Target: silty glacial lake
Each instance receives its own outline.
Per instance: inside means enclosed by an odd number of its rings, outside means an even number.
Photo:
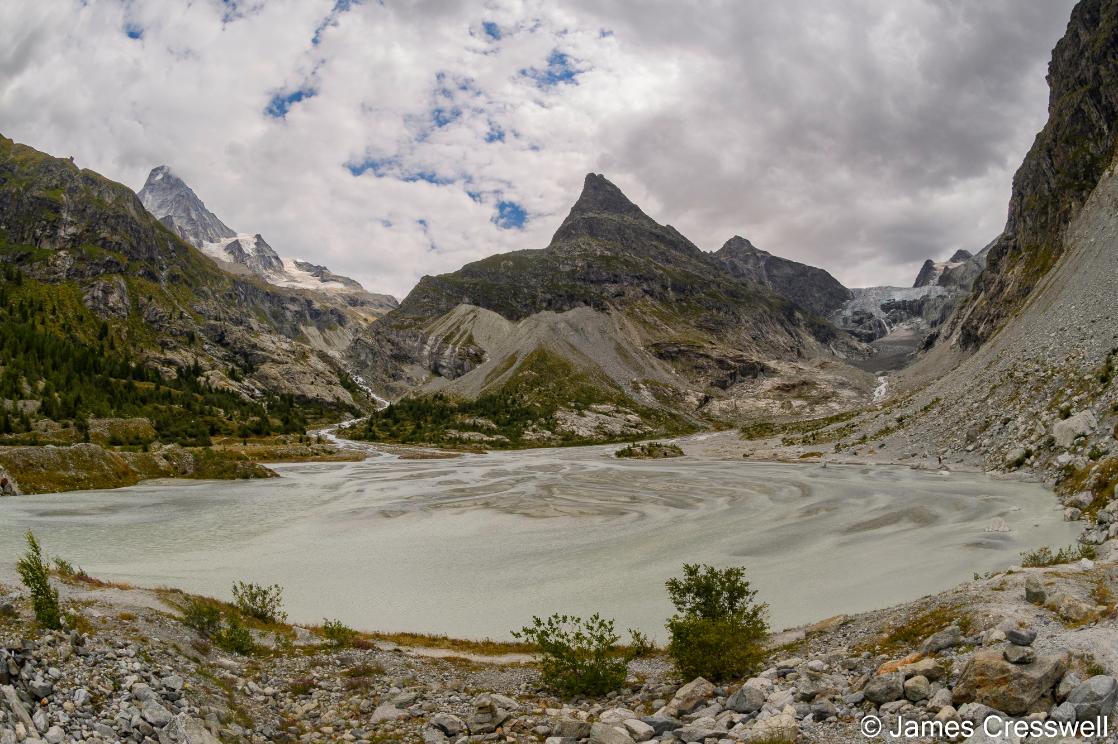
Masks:
[[[34,529],[48,552],[77,562],[94,576],[148,586],[167,585],[227,599],[234,579],[282,584],[291,620],[310,624],[331,617],[364,630],[401,630],[504,639],[536,614],[597,612],[660,638],[671,609],[662,583],[686,561],[745,566],[778,628],[910,600],[972,578],[973,572],[1007,568],[1027,549],[1074,543],[1078,525],[1063,522],[1054,497],[1037,484],[993,480],[974,473],[939,474],[897,467],[759,463],[689,457],[655,461],[614,460],[612,446],[496,453],[441,460],[405,460],[379,453],[360,463],[274,465],[283,478],[257,481],[153,481],[126,489],[0,498],[0,550],[13,564],[27,529]],[[1011,532],[987,532],[993,517],[1005,518]]]

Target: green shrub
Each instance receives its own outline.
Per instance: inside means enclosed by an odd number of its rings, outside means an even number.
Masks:
[[[636,629],[629,629],[630,639],[630,656],[633,658],[645,658],[651,656],[656,653],[657,648],[654,642],[650,640],[646,634]]]
[[[228,652],[246,655],[251,655],[255,650],[255,644],[249,631],[243,624],[240,618],[235,615],[231,615],[226,620],[225,626],[214,635],[213,640],[218,647]]]
[[[17,562],[17,570],[22,582],[30,590],[34,612],[37,623],[45,629],[61,629],[61,616],[57,591],[50,583],[50,569],[43,557],[40,545],[32,532],[28,531],[25,536],[28,547],[27,553]]]
[[[619,637],[614,630],[614,622],[595,614],[586,620],[572,616],[554,614],[546,620],[534,616],[532,624],[512,633],[514,637],[532,643],[539,649],[542,679],[546,685],[565,695],[602,695],[617,690],[624,682],[628,668],[617,644]]]
[[[267,623],[273,623],[284,622],[288,616],[282,609],[282,588],[276,584],[269,586],[260,585],[250,582],[242,582],[238,581],[233,586],[232,592],[236,606],[245,615]]]
[[[219,609],[211,603],[189,597],[182,609],[182,622],[206,638],[212,638],[216,636],[221,626],[221,615]]]
[[[666,624],[670,634],[668,652],[685,678],[701,676],[713,681],[720,681],[742,676],[758,668],[765,659],[764,643],[768,635],[767,604],[755,602],[756,593],[744,578],[745,569],[740,567],[720,569],[705,565],[684,564],[682,578],[673,578],[665,583],[676,613]]]
[[[1083,558],[1094,560],[1097,556],[1097,548],[1093,545],[1080,544],[1059,549],[1054,553],[1049,546],[1043,546],[1037,549],[1021,553],[1021,567],[1044,567],[1075,562]]]
[[[323,636],[337,647],[348,647],[352,645],[357,635],[356,631],[343,624],[340,620],[323,619]]]

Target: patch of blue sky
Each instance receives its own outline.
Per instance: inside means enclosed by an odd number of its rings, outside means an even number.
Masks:
[[[491,21],[482,22],[482,29],[486,36],[493,40],[500,40],[502,37],[502,33],[499,25]]]
[[[314,97],[318,91],[309,87],[303,87],[294,91],[288,92],[278,93],[273,96],[265,110],[265,114],[273,118],[281,119],[285,118],[292,106],[304,100]]]
[[[521,75],[534,81],[538,87],[546,89],[555,87],[564,84],[577,84],[577,78],[584,70],[579,69],[569,55],[558,50],[553,50],[547,59],[547,65],[544,69],[536,68],[525,68],[519,71]]]
[[[528,220],[528,215],[526,210],[519,203],[508,200],[502,200],[497,203],[497,211],[492,220],[500,229],[521,229]]]

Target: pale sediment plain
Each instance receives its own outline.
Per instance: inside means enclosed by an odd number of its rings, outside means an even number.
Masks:
[[[34,530],[50,553],[77,562],[94,576],[147,586],[166,585],[224,598],[237,579],[282,584],[291,618],[302,623],[334,617],[360,629],[417,631],[503,639],[535,614],[599,612],[659,637],[670,608],[662,583],[685,562],[746,565],[778,628],[906,601],[953,586],[979,572],[1007,568],[1027,549],[1074,543],[1079,525],[1063,522],[1054,496],[1038,484],[993,480],[979,473],[938,473],[902,467],[745,462],[692,456],[665,461],[622,461],[612,458],[613,446],[494,453],[441,460],[407,460],[383,453],[355,463],[308,463],[277,466],[282,479],[234,482],[155,481],[117,490],[14,497],[0,500],[0,554],[18,555],[26,529]],[[1010,532],[989,531],[994,518],[1004,518]]]

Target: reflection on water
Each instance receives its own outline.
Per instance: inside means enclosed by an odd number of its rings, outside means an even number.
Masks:
[[[502,638],[536,614],[600,612],[658,636],[670,610],[662,584],[684,561],[745,564],[780,627],[907,600],[1013,563],[1022,549],[1073,542],[1076,527],[1062,521],[1052,496],[1036,485],[993,481],[980,475],[924,473],[907,469],[770,464],[685,458],[666,461],[621,461],[608,457],[613,448],[581,448],[481,455],[448,460],[404,460],[381,455],[360,463],[283,465],[283,479],[233,482],[162,481],[111,491],[0,499],[0,555],[17,555],[24,530],[34,528],[50,553],[70,558],[97,576],[226,596],[234,578],[282,584],[291,616],[307,623],[334,616],[358,628],[420,631]],[[993,516],[1005,517],[1013,533],[984,532]]]

